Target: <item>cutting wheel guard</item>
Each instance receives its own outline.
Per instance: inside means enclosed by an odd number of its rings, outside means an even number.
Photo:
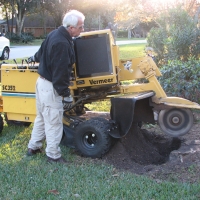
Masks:
[[[144,122],[149,123],[154,123],[154,116],[152,108],[149,104],[149,100],[153,95],[154,97],[154,92],[150,92],[146,93],[140,93],[136,95],[126,95],[128,96],[117,97],[111,98],[111,118],[114,122],[115,124],[114,128],[111,129],[109,133],[112,137],[116,138],[120,138],[126,135],[130,129],[132,125],[132,123]]]

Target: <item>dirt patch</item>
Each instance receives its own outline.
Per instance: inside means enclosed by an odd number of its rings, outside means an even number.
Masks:
[[[159,181],[165,180],[183,182],[188,182],[193,183],[200,182],[200,121],[200,113],[194,113],[195,120],[195,124],[188,134],[177,138],[173,138],[162,133],[158,125],[153,126],[149,125],[145,125],[139,128],[137,124],[133,124],[128,134],[124,137],[119,140],[113,147],[102,159],[103,162],[108,163],[112,165],[117,169],[121,171],[126,171],[140,175],[144,175]],[[109,118],[109,115],[106,113],[102,113],[102,117]],[[93,116],[95,114],[89,113]]]
[[[125,149],[128,154],[133,161],[143,165],[153,164],[158,165],[166,162],[169,158],[169,154],[174,150],[179,149],[181,144],[181,140],[178,138],[171,138],[162,136],[152,132],[148,132],[147,130],[143,129],[140,128],[137,124],[133,124],[128,134],[124,137],[120,139],[120,142]]]
[[[126,170],[133,173],[150,177],[154,179],[174,181],[195,183],[200,181],[200,122],[199,124],[200,114],[195,112],[195,120],[196,122],[190,132],[184,136],[177,138],[173,138],[162,133],[158,125],[151,127],[143,127],[140,129],[137,125],[133,125],[130,131],[124,138],[120,139],[107,155],[104,156],[103,161],[113,165],[116,168],[120,170]]]

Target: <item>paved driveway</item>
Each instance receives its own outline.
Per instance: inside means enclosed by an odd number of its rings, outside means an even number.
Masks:
[[[33,56],[38,50],[40,46],[11,46],[10,51],[10,58],[8,59],[12,59],[23,58]]]

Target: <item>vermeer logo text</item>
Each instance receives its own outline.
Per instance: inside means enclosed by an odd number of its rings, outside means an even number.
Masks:
[[[105,79],[101,80],[89,80],[90,84],[93,85],[100,84],[109,83],[113,82],[113,79]]]

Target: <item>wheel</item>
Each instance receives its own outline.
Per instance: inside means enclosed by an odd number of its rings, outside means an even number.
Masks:
[[[9,48],[6,47],[6,49],[5,47],[2,53],[1,59],[4,60],[8,60],[9,58],[9,51],[10,53]]]
[[[77,127],[75,132],[74,139],[75,148],[80,155],[82,156],[94,158],[100,158],[106,153],[109,151],[112,145],[112,137],[108,134],[107,130],[109,129],[109,124],[107,120],[102,118],[95,118],[83,122]]]
[[[2,132],[4,123],[3,120],[2,116],[0,114],[0,134]]]
[[[5,120],[8,125],[22,126],[26,126],[26,127],[30,126],[31,122],[27,122],[12,120],[8,120],[6,113],[5,115]]]
[[[191,110],[187,109],[183,109],[173,108],[174,109],[165,110],[161,110],[158,117],[158,122],[160,127],[163,132],[172,136],[175,137],[181,136],[189,132],[189,131],[193,125],[194,118],[192,113]]]

